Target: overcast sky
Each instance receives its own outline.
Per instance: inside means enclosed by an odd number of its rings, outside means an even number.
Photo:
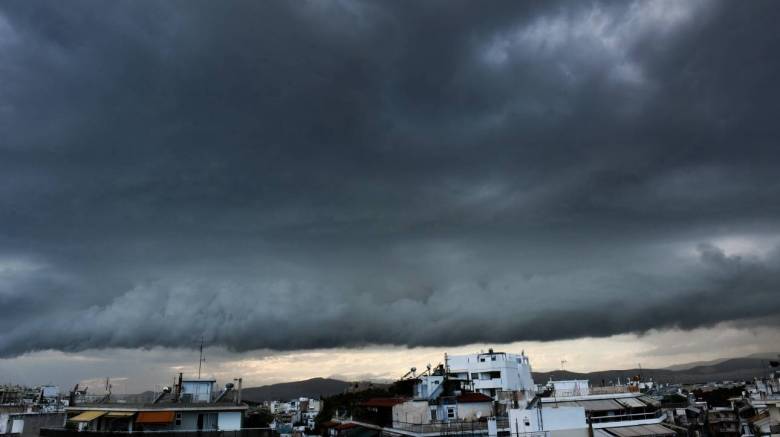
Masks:
[[[252,374],[257,382],[321,375],[393,375],[441,353],[492,345],[537,351],[542,367],[555,367],[563,355],[579,370],[646,362],[664,365],[680,360],[771,350],[780,324],[780,85],[779,3],[772,1],[510,2],[406,1],[0,2],[0,371],[29,383],[108,376],[167,382],[175,367],[192,365],[192,349],[204,338],[217,372]],[[278,364],[320,360],[321,368]],[[377,356],[383,369],[365,368]]]

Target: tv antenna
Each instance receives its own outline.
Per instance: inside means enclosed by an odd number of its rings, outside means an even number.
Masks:
[[[204,351],[203,352],[204,342],[204,337],[202,336],[199,349],[200,354],[199,358],[198,373],[198,379],[202,378],[201,377],[202,363],[205,362]]]

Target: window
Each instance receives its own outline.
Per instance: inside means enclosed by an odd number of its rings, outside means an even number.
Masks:
[[[489,378],[490,379],[500,379],[501,377],[501,371],[490,371],[492,372],[488,372]]]
[[[431,421],[436,421],[437,419],[436,409],[431,409],[430,411]]]
[[[496,356],[491,356],[491,361],[496,361]]]
[[[474,380],[480,379],[479,378],[479,374],[477,373],[471,373],[471,379]]]
[[[182,414],[181,412],[177,412],[175,415],[175,425],[177,426],[181,426],[182,422]]]
[[[481,359],[480,357],[480,362],[485,362],[485,358],[483,356]]]
[[[447,415],[448,419],[455,419],[456,416],[454,408],[450,407],[451,408],[447,408]]]

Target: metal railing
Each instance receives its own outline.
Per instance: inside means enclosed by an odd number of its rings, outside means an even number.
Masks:
[[[520,432],[522,433],[513,432],[509,433],[510,437],[550,437],[550,431],[537,431],[533,432]]]
[[[627,386],[594,386],[589,389],[591,395],[605,394],[609,394],[628,393],[630,392]]]
[[[662,410],[656,410],[658,411],[643,413],[635,413],[619,415],[590,416],[591,423],[619,422],[626,421],[630,421],[654,419],[660,418],[664,415]]]
[[[425,434],[429,433],[450,434],[470,434],[477,433],[482,434],[488,431],[487,422],[483,421],[462,421],[434,422],[425,424],[401,422],[396,421],[392,423],[392,428],[411,432]]]

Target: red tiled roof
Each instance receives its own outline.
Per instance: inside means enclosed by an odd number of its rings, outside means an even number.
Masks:
[[[471,392],[464,392],[456,398],[459,403],[463,403],[486,402],[492,402],[493,398],[487,395],[481,393]]]
[[[405,398],[373,398],[366,401],[361,404],[362,406],[373,407],[391,407],[398,404],[405,402],[409,399]]]
[[[353,423],[343,423],[335,427],[336,430],[345,430],[354,428],[358,426],[357,424]]]

